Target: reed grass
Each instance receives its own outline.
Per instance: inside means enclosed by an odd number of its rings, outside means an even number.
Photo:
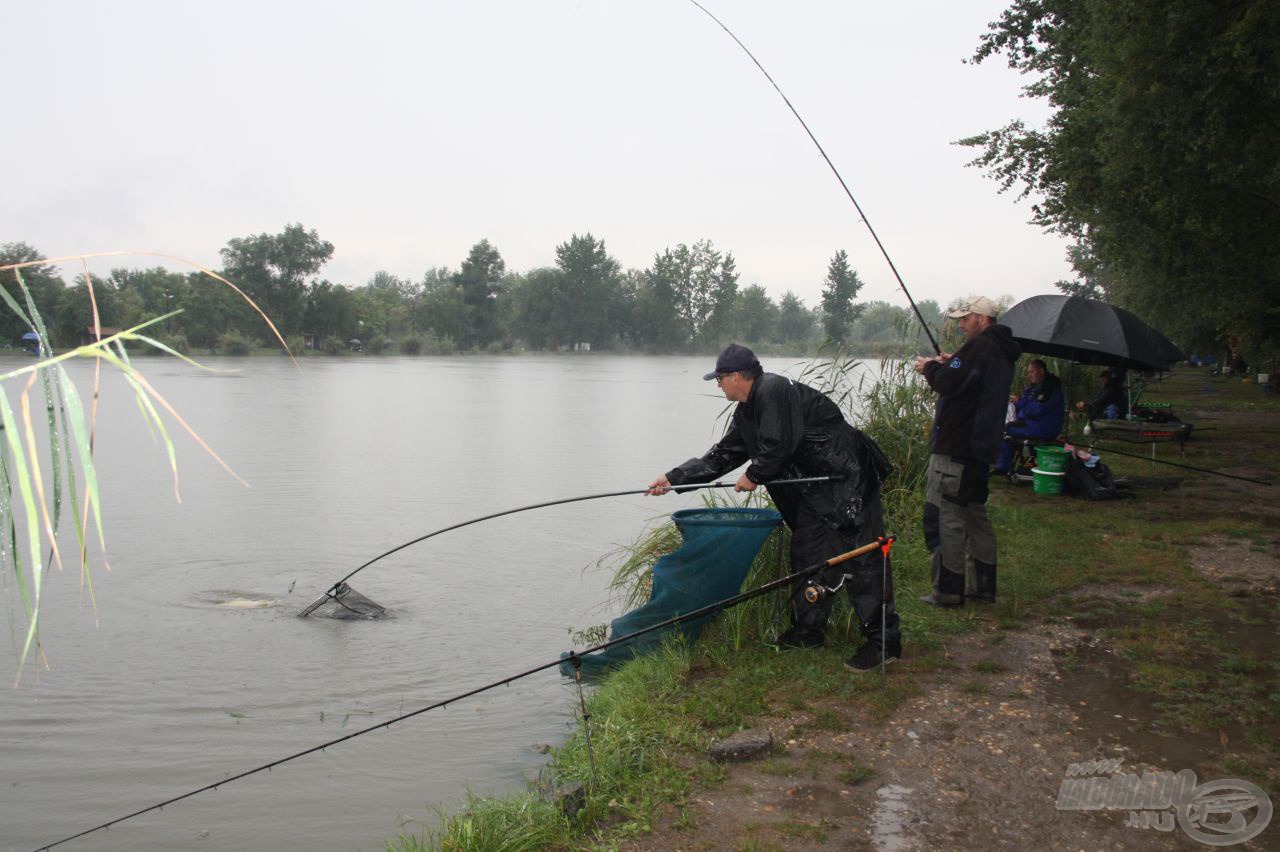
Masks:
[[[568,821],[552,804],[533,794],[507,799],[483,798],[468,792],[465,808],[454,815],[438,809],[440,828],[421,837],[404,834],[386,844],[388,850],[413,850],[446,848],[454,852],[492,852],[496,850],[510,850],[514,852],[532,852],[554,846],[564,834]]]
[[[80,261],[90,298],[96,342],[42,358],[24,367],[0,375],[0,504],[0,556],[13,579],[22,608],[16,676],[19,680],[30,657],[47,666],[38,636],[47,571],[62,564],[59,537],[65,514],[69,515],[75,532],[82,585],[97,613],[88,548],[91,530],[105,555],[105,537],[98,479],[92,453],[103,363],[119,371],[131,388],[145,425],[164,447],[174,479],[175,498],[180,499],[176,451],[165,416],[177,423],[232,476],[239,478],[130,361],[125,342],[137,343],[159,353],[174,356],[197,368],[207,369],[151,335],[148,329],[180,311],[146,321],[124,331],[104,337],[87,258],[146,253],[179,261],[234,289],[264,320],[284,346],[277,329],[255,303],[230,281],[196,264],[172,256],[141,252],[112,252],[103,254],[39,260],[0,266],[0,276],[12,276],[19,298],[0,286],[0,302],[38,337],[40,353],[54,353],[47,328],[23,276],[25,268],[72,260]],[[88,358],[95,363],[92,403],[88,415],[64,364],[72,358]],[[45,413],[45,436],[37,437],[30,396],[39,384]],[[47,476],[39,464],[39,445],[48,451],[49,465]],[[16,411],[9,394],[19,381]]]

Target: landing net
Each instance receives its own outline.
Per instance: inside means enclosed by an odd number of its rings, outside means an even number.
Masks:
[[[781,522],[781,515],[773,509],[728,507],[679,510],[671,516],[682,537],[682,547],[658,560],[652,570],[652,589],[650,599],[646,604],[612,621],[609,638],[615,639],[730,597],[739,592],[754,559],[768,537]],[[584,672],[591,673],[622,664],[634,656],[657,648],[672,630],[680,630],[687,639],[694,639],[715,614],[710,613],[663,630],[656,631],[596,653],[579,657]],[[563,674],[573,676],[572,661],[565,656],[560,667]]]

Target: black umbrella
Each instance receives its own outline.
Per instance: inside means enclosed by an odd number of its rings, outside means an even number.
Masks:
[[[1026,352],[1066,358],[1081,364],[1098,364],[1146,372],[1166,370],[1171,362],[1185,360],[1185,355],[1162,334],[1129,312],[1099,301],[1069,295],[1038,295],[1013,305],[1000,319]]]

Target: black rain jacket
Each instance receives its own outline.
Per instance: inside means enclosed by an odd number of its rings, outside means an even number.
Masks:
[[[820,518],[830,528],[843,531],[861,528],[866,523],[868,505],[879,498],[880,485],[893,469],[876,443],[845,421],[837,405],[818,390],[779,375],[764,373],[755,381],[747,400],[735,407],[731,423],[723,438],[701,457],[688,460],[665,474],[673,486],[709,482],[750,460],[745,472],[750,481],[768,486],[769,480],[841,475],[841,480],[798,485],[772,486],[769,490],[788,525],[795,529],[796,512],[804,510]]]
[[[960,348],[946,364],[933,361],[926,364],[923,375],[932,389],[938,393],[931,444],[932,452],[956,459],[995,463],[999,457],[1015,363],[1022,351],[1007,326],[995,324]]]

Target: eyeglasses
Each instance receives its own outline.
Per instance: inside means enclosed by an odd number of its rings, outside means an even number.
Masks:
[[[732,374],[718,374],[715,379],[717,385],[721,385],[724,379]]]

